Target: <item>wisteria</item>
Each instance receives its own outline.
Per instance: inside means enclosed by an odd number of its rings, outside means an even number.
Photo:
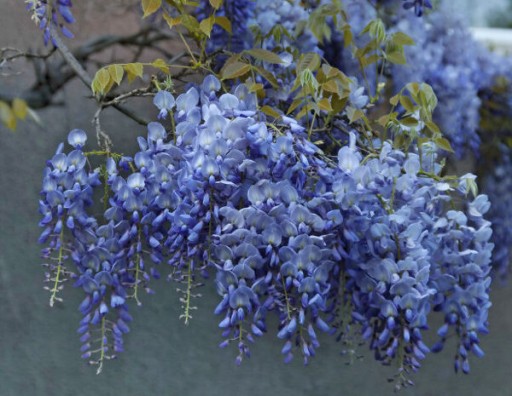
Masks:
[[[69,30],[65,24],[71,24],[75,22],[75,19],[71,11],[72,4],[70,0],[57,0],[55,3],[47,0],[26,0],[27,5],[26,6],[28,11],[32,13],[32,18],[42,31],[45,45],[51,40],[53,45],[57,46],[54,40],[51,36],[50,25],[55,26],[65,36],[69,38],[74,37],[73,33]]]
[[[253,17],[257,2],[250,0],[236,0],[225,2],[219,10],[214,14],[217,16],[225,17],[229,20],[232,27],[231,34],[220,26],[215,26],[212,31],[211,41],[209,39],[207,50],[210,52],[215,52],[224,49],[234,52],[239,52],[245,49],[251,48],[253,38],[249,28],[249,20]],[[208,17],[213,11],[211,6],[209,0],[201,0],[201,4],[196,10],[198,20],[202,20]]]
[[[280,320],[277,335],[284,343],[282,352],[286,362],[298,353],[307,364],[319,345],[317,331],[335,333],[342,305],[352,313],[348,320],[361,325],[361,334],[381,361],[400,360],[400,385],[407,385],[406,372],[415,371],[429,350],[421,339],[432,306],[446,313],[450,324],[458,324],[457,333],[468,350],[478,347],[477,332],[485,330],[489,264],[491,248],[489,223],[480,218],[487,208],[484,196],[478,196],[466,214],[476,225],[468,227],[465,213],[448,210],[454,186],[436,179],[435,154],[406,153],[393,149],[389,142],[382,142],[379,157],[365,162],[352,133],[348,145],[341,148],[335,162],[308,140],[304,127],[286,116],[273,128],[256,106],[256,98],[245,85],[234,86],[231,93],[219,93],[220,81],[208,75],[200,87],[193,87],[175,99],[169,93],[161,92],[154,98],[158,108],[174,112],[175,132],[170,136],[160,123],[149,123],[147,138],[139,138],[139,152],[132,158],[109,159],[102,172],[106,211],[100,218],[83,217],[84,229],[66,221],[74,240],[69,250],[77,269],[70,271],[87,296],[79,308],[84,316],[80,326],[83,357],[101,365],[104,358],[122,351],[122,335],[128,331],[128,299],[139,301],[138,291],[148,285],[151,277],[158,277],[157,264],[167,261],[172,269],[170,277],[181,284],[184,321],[191,320],[193,290],[207,270],[214,270],[220,301],[215,311],[221,317],[219,325],[225,338],[221,346],[236,342],[238,363],[250,355],[249,344],[267,331],[267,315],[274,312]],[[85,158],[80,150],[67,155],[60,153],[51,161],[53,172],[46,178],[52,181],[63,172],[67,179],[73,175],[72,161],[83,174]],[[62,221],[58,209],[54,220],[45,213],[43,242],[48,234],[62,242],[68,238],[62,227],[46,225]],[[467,309],[457,303],[457,293],[477,293]],[[85,140],[82,132],[72,131],[68,141],[81,150]],[[81,191],[81,184],[61,186],[63,196],[76,197],[74,190]],[[45,202],[54,207],[49,180],[45,181]],[[92,345],[90,338],[93,332],[101,332],[99,346]],[[85,191],[100,184],[97,170]],[[459,240],[457,233],[465,235],[467,246],[449,242]],[[452,319],[454,306],[458,309],[459,320]],[[467,372],[465,355],[461,366]]]
[[[509,176],[512,169],[512,154],[510,148],[503,145],[500,148],[500,158],[491,172],[486,178],[484,182],[484,189],[489,196],[492,205],[489,214],[489,219],[492,220],[492,226],[494,231],[493,240],[496,246],[493,255],[493,262],[494,269],[498,276],[504,279],[508,277],[510,263],[512,258],[511,254],[512,238],[510,231],[512,224],[512,218],[509,209],[512,198],[512,182]]]
[[[100,102],[127,72],[129,78],[142,77],[145,65],[155,67],[167,76],[154,76],[150,87],[136,92],[152,95],[158,118],[149,122],[133,156],[118,155],[108,146],[86,151],[86,132],[74,129],[68,136],[69,154],[61,144],[44,172],[40,204],[43,251],[51,306],[61,299],[60,293],[69,278],[84,295],[79,326],[82,357],[102,370],[104,362],[122,352],[132,304],[142,306],[143,292],[153,294],[151,283],[163,273],[178,286],[183,323],[193,320],[198,289],[208,280],[216,285],[219,347],[234,349],[236,365],[251,357],[251,344],[262,336],[280,338],[284,363],[298,357],[307,365],[320,351],[320,332],[344,342],[354,337],[366,344],[380,363],[396,365],[395,389],[412,385],[411,375],[431,351],[439,353],[448,337],[456,337],[455,370],[470,373],[469,355],[484,356],[479,335],[487,334],[491,269],[504,276],[510,259],[510,216],[503,215],[509,200],[510,148],[501,145],[501,160],[484,184],[491,197],[478,193],[475,174],[451,175],[445,164],[450,156],[479,155],[483,92],[506,72],[504,65],[487,60],[486,51],[472,41],[462,19],[440,10],[423,13],[433,5],[430,1],[335,2],[321,1],[201,1],[186,15],[180,5],[170,2],[162,12],[168,24],[192,33],[198,51],[187,46],[192,66],[166,64],[165,60],[109,66],[98,71],[91,88]],[[45,2],[29,2],[47,34],[46,14],[65,33],[57,15],[72,24],[71,2],[58,1],[58,13]],[[444,319],[437,343],[429,347],[423,339],[437,313]],[[177,76],[178,89],[171,78],[173,68],[186,71]],[[201,71],[201,78],[188,79],[187,70]],[[154,10],[143,1],[143,12],[150,15]],[[101,106],[119,105],[115,100]]]

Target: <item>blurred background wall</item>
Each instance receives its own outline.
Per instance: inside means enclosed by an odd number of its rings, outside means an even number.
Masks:
[[[51,158],[58,143],[64,141],[70,128],[81,128],[93,133],[91,121],[95,108],[87,90],[78,82],[72,82],[58,97],[62,105],[38,111],[43,126],[23,122],[14,134],[0,127],[0,396],[109,396],[113,395],[256,396],[393,395],[393,387],[385,381],[395,373],[395,367],[381,367],[363,346],[357,352],[365,356],[348,366],[349,359],[340,355],[343,346],[330,341],[322,344],[316,357],[307,368],[298,360],[284,366],[280,355],[281,341],[270,334],[259,340],[252,350],[253,356],[240,367],[234,365],[236,350],[220,350],[217,345],[221,340],[217,317],[211,313],[218,301],[212,286],[205,287],[194,318],[187,328],[179,319],[179,301],[172,285],[161,279],[155,287],[156,295],[144,297],[142,308],[133,307],[134,322],[126,339],[126,350],[115,362],[108,362],[100,376],[80,358],[80,345],[76,331],[80,317],[77,307],[80,301],[80,293],[68,284],[65,302],[52,309],[48,306],[48,293],[43,290],[43,270],[40,265],[38,238],[38,199],[43,168],[46,160]],[[403,394],[430,396],[512,395],[512,286],[494,283],[492,293],[494,305],[490,314],[490,333],[481,343],[487,355],[482,359],[473,359],[471,376],[455,375],[451,366],[455,346],[451,342],[441,354],[428,356],[420,373],[414,377],[417,386]],[[76,2],[75,12],[78,22],[72,27],[77,36],[70,47],[101,32],[116,34],[136,29],[136,17],[114,12],[114,18],[93,3],[106,5],[116,12],[115,2]],[[43,45],[40,33],[30,21],[22,0],[0,0],[0,46],[37,49]],[[134,153],[136,135],[145,134],[144,128],[128,120],[112,110],[106,110],[102,119],[104,127],[113,138],[117,152]],[[19,74],[0,78],[0,88],[18,92],[31,83],[31,69],[19,61]],[[157,112],[143,99],[135,105],[154,119]]]

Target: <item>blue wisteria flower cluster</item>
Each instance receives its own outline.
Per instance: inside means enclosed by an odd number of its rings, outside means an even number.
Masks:
[[[251,47],[253,38],[249,28],[248,22],[253,16],[258,2],[247,0],[235,0],[222,3],[224,4],[214,15],[228,18],[232,27],[231,33],[229,33],[218,25],[214,26],[211,34],[211,38],[208,42],[207,49],[210,53],[222,50],[227,50],[233,52],[240,52]],[[210,4],[209,0],[201,0],[200,5],[196,9],[197,16],[200,21],[208,17],[213,13],[213,9]]]
[[[512,218],[509,208],[512,201],[512,180],[510,176],[512,169],[512,156],[511,149],[504,145],[500,145],[500,156],[498,161],[493,168],[490,174],[485,178],[484,185],[484,189],[489,196],[492,206],[488,217],[492,220],[494,233],[492,239],[496,246],[493,255],[493,267],[498,276],[504,279],[508,277],[510,263],[512,259],[512,235],[510,231],[512,227]]]
[[[153,103],[158,110],[157,120],[147,124],[147,133],[137,139],[138,151],[131,157],[106,151],[85,151],[86,132],[74,129],[68,136],[69,154],[61,145],[45,169],[40,204],[43,251],[51,306],[58,300],[67,279],[84,293],[79,328],[82,356],[101,370],[105,361],[123,351],[123,337],[129,330],[131,304],[141,305],[142,291],[152,294],[151,283],[166,272],[168,280],[178,283],[183,322],[191,321],[197,289],[211,278],[216,287],[220,348],[235,347],[237,365],[249,357],[251,344],[268,333],[282,340],[283,361],[288,362],[298,355],[306,365],[318,352],[320,331],[337,340],[361,339],[383,364],[397,363],[396,388],[411,385],[409,373],[417,371],[429,353],[440,351],[449,337],[457,339],[454,370],[470,373],[469,355],[484,356],[479,337],[487,332],[492,261],[501,275],[509,263],[510,219],[502,214],[509,198],[510,149],[503,148],[502,160],[484,183],[492,197],[477,194],[476,175],[450,176],[444,166],[452,146],[457,156],[479,153],[482,93],[506,72],[505,62],[488,60],[487,52],[472,41],[462,19],[435,10],[420,18],[431,1],[349,1],[343,4],[325,1],[250,1],[216,2],[201,0],[193,13],[198,26],[213,17],[230,19],[230,29],[217,23],[195,35],[204,39],[200,54],[191,54],[195,67],[209,72],[177,92],[156,82]],[[443,319],[438,342],[428,347],[423,338],[437,312]],[[400,11],[385,22],[376,19],[386,7]],[[68,22],[70,2],[60,2],[59,14]],[[320,32],[311,22],[312,15],[324,24]],[[391,103],[390,116],[380,114]],[[492,225],[488,219],[502,217]]]
[[[451,143],[459,158],[470,152],[478,155],[480,146],[479,126],[481,101],[479,94],[482,90],[493,86],[496,76],[509,74],[508,67],[510,60],[495,55],[490,56],[490,52],[472,38],[466,21],[462,16],[449,11],[449,4],[445,4],[426,18],[425,23],[421,23],[405,14],[399,21],[395,29],[408,33],[415,41],[417,45],[409,47],[406,52],[408,63],[407,67],[394,67],[391,72],[396,91],[409,81],[425,81],[432,86],[438,98],[440,105],[435,116],[438,123]]]
[[[50,33],[50,25],[55,26],[65,37],[72,38],[74,37],[73,33],[69,30],[65,24],[71,24],[75,22],[75,19],[71,11],[72,4],[70,0],[58,0],[54,2],[50,2],[47,0],[26,0],[26,8],[32,13],[32,18],[42,31],[45,45],[51,40],[53,45],[57,46]]]
[[[122,335],[128,331],[128,301],[140,302],[138,293],[167,265],[170,278],[181,284],[184,321],[190,320],[195,287],[212,270],[220,300],[215,310],[224,340],[221,347],[236,343],[237,364],[250,355],[250,343],[268,331],[267,315],[276,314],[280,323],[275,335],[282,340],[285,362],[300,354],[305,363],[315,356],[319,344],[318,331],[334,334],[356,327],[379,361],[399,361],[401,386],[407,384],[405,373],[417,370],[429,349],[421,340],[432,310],[442,311],[446,318],[443,339],[452,325],[462,348],[481,356],[478,334],[486,331],[491,245],[490,223],[481,218],[489,208],[486,196],[477,196],[464,211],[451,209],[456,199],[465,198],[468,175],[453,184],[442,179],[436,153],[428,145],[410,153],[395,149],[389,141],[374,141],[380,155],[363,156],[354,132],[335,158],[327,155],[309,140],[305,126],[284,115],[273,122],[258,109],[257,97],[244,84],[236,85],[227,93],[222,93],[220,81],[212,75],[176,98],[161,90],[154,99],[159,110],[173,112],[175,127],[169,131],[159,122],[149,123],[147,137],[138,139],[140,151],[133,157],[109,157],[104,168],[86,173],[85,132],[74,130],[68,140],[75,150],[66,155],[60,150],[47,166],[41,199],[44,253],[50,260],[58,249],[57,265],[49,265],[48,279],[61,287],[64,258],[69,257],[76,266],[65,271],[86,296],[80,307],[83,317],[79,327],[83,357],[99,365],[123,349]],[[104,213],[95,217],[90,214],[91,193],[102,184]],[[469,371],[467,353],[456,355],[464,372]]]
[[[496,136],[489,129],[504,128],[500,126],[510,118],[509,93],[498,93],[494,88],[504,78],[509,81],[511,77],[510,72],[511,58],[491,52],[472,38],[467,22],[462,15],[451,11],[449,3],[446,2],[420,22],[409,15],[400,15],[396,23],[396,29],[407,33],[415,40],[416,45],[408,48],[406,52],[408,63],[406,67],[394,66],[391,71],[392,80],[396,91],[409,81],[424,81],[430,84],[435,91],[439,102],[434,118],[449,140],[459,159],[471,156],[478,158],[480,166],[488,175],[480,187],[489,195],[494,207],[489,214],[494,229],[493,240],[496,246],[493,260],[494,273],[499,277],[506,278],[510,264],[509,245],[510,225],[502,208],[508,207],[509,198],[506,189],[510,178],[503,173],[503,169],[510,161],[510,151],[504,147],[503,134]],[[496,145],[496,141],[498,145],[490,150],[488,145]],[[494,128],[488,127],[495,124]]]
[[[423,15],[424,9],[427,8],[431,9],[432,5],[430,0],[416,0],[412,1],[408,0],[404,0],[403,7],[403,8],[407,10],[410,9],[414,9],[415,14],[419,17]]]
[[[310,30],[305,28],[309,18],[309,14],[299,0],[289,1],[285,0],[271,1],[239,0],[225,3],[214,15],[221,16],[227,16],[231,22],[232,32],[228,33],[218,25],[214,26],[211,38],[207,44],[207,52],[214,53],[223,50],[232,53],[238,53],[255,47],[276,52],[281,59],[281,63],[275,64],[265,64],[265,70],[275,76],[279,88],[272,87],[263,77],[257,76],[257,82],[265,84],[267,103],[285,101],[290,98],[293,84],[293,75],[292,71],[296,65],[295,60],[300,54],[314,52],[322,55],[323,51],[319,47],[319,43]],[[196,11],[199,20],[203,20],[213,12],[208,0],[203,0]]]
[[[490,169],[494,164],[493,160],[485,157],[487,149],[482,150],[482,138],[486,145],[492,139],[482,124],[502,123],[502,119],[509,119],[511,114],[496,114],[496,102],[500,103],[499,108],[506,107],[509,100],[507,95],[497,95],[492,89],[501,77],[510,80],[511,58],[493,53],[472,38],[467,21],[461,13],[453,12],[448,2],[441,2],[439,6],[428,15],[420,19],[408,12],[390,13],[397,11],[396,2],[384,1],[380,3],[382,15],[387,16],[391,31],[406,33],[414,39],[415,45],[406,48],[407,65],[394,65],[387,70],[388,79],[380,78],[381,83],[392,84],[394,92],[398,92],[410,81],[425,81],[433,87],[439,103],[434,113],[434,119],[454,149],[458,159],[474,156],[479,158],[480,163],[488,163]],[[343,34],[335,33],[330,41],[321,46],[330,62],[349,74],[363,78],[358,62],[354,59],[351,49],[343,46]],[[359,46],[364,45],[364,37],[361,32],[367,24],[379,15],[375,8],[365,2],[347,2],[346,7],[352,30]],[[496,272],[504,276],[508,271],[510,260],[507,253],[496,253],[495,262]],[[495,234],[496,252],[508,252],[509,246],[505,235],[509,234],[504,227]],[[483,191],[494,195],[493,200],[499,205],[507,205],[506,194],[495,195],[491,184],[481,184]],[[375,92],[376,68],[372,66],[366,68],[365,74],[370,83],[368,93]],[[505,164],[508,160],[507,154],[501,149],[494,149]],[[492,113],[482,115],[482,107],[487,103],[491,103]],[[404,8],[420,7],[422,2],[404,2]],[[494,211],[490,215],[493,222],[502,222],[503,218],[497,219]],[[424,6],[431,6],[425,2]]]

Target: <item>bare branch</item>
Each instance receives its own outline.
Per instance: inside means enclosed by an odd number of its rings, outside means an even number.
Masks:
[[[128,36],[104,35],[91,40],[73,50],[67,50],[67,56],[62,60],[53,60],[53,57],[27,57],[33,62],[36,73],[36,82],[28,89],[19,95],[15,95],[11,92],[0,90],[0,99],[10,103],[17,97],[24,99],[31,108],[37,109],[56,104],[53,97],[78,74],[68,62],[70,58],[69,53],[78,63],[80,68],[84,69],[82,65],[90,61],[90,57],[116,45],[142,47],[155,50],[159,42],[174,38],[173,34],[160,31],[156,26],[146,26],[139,31]],[[123,108],[117,109],[137,122],[146,125],[146,121],[141,119],[129,110]],[[6,51],[20,52],[16,48],[5,48]],[[83,81],[90,80],[84,74],[80,73]],[[61,49],[67,48],[61,39]],[[76,69],[76,65],[72,60],[71,62]]]

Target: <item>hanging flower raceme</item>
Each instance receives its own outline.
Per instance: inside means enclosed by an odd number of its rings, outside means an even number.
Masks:
[[[44,42],[46,46],[51,39],[54,46],[58,46],[50,34],[50,24],[59,29],[65,37],[72,38],[74,37],[73,33],[68,29],[64,23],[71,24],[75,22],[75,19],[71,11],[72,4],[70,0],[58,0],[54,2],[46,0],[26,0],[27,8],[32,14],[32,18],[43,32]]]
[[[488,194],[492,204],[488,216],[492,223],[493,234],[492,237],[495,247],[493,254],[493,270],[497,275],[503,279],[507,279],[510,269],[510,263],[512,259],[512,234],[510,231],[512,227],[512,215],[508,209],[512,201],[512,180],[510,177],[512,169],[512,154],[510,148],[501,145],[500,149],[501,159],[496,165],[491,174],[487,176],[484,182],[484,189]]]

